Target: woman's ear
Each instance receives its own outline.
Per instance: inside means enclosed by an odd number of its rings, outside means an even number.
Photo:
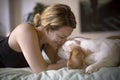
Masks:
[[[40,14],[38,13],[34,16],[33,21],[34,25],[37,26],[40,24]]]

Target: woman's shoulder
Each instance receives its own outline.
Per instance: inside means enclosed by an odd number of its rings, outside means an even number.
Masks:
[[[11,33],[11,35],[13,35],[17,37],[18,36],[23,36],[27,35],[27,36],[31,35],[35,35],[36,34],[35,27],[34,27],[31,25],[27,23],[21,23],[23,24],[19,24]]]
[[[13,30],[17,32],[21,31],[19,32],[23,32],[26,31],[24,32],[32,31],[36,28],[32,26],[34,25],[32,25],[28,23],[21,23],[23,24],[20,24]]]
[[[23,23],[19,24],[16,28],[20,28],[18,27],[25,28],[34,28],[34,26],[32,24],[28,23]]]

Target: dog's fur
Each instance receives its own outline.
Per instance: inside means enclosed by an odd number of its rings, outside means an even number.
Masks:
[[[100,69],[102,67],[108,67],[117,66],[120,62],[120,39],[94,39],[78,38],[72,38],[74,39],[67,40],[59,50],[58,53],[58,55],[64,59],[67,59],[68,61],[67,66],[69,67],[67,68],[74,69],[78,69],[85,68],[85,72],[87,73],[91,73],[96,71]]]

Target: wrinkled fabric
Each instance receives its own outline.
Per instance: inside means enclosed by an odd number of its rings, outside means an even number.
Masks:
[[[80,69],[80,70],[78,69],[74,70],[76,69],[69,70],[66,68],[62,68],[58,70],[50,70],[42,72],[41,72],[37,74],[32,73],[31,69],[29,68],[0,68],[0,80],[120,80],[120,67],[112,67],[110,68],[102,68],[98,71],[90,74],[86,74],[84,71],[84,69]]]

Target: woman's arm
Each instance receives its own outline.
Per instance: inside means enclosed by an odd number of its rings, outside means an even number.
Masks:
[[[62,60],[57,63],[55,64],[48,65],[47,70],[55,69],[56,70],[67,66],[67,61],[66,60]]]
[[[67,65],[67,61],[65,60],[63,60],[58,56],[57,51],[58,50],[56,50],[50,46],[48,45],[44,47],[44,49],[47,55],[50,59],[52,63],[53,64],[48,65],[48,69],[47,67],[48,70],[53,69],[59,69],[63,67],[66,67]]]
[[[34,73],[39,73],[39,72],[48,70],[53,69],[58,69],[62,67],[66,66],[66,62],[60,63],[59,64],[57,63],[56,65],[55,60],[55,55],[49,54],[50,58],[54,58],[52,60],[53,64],[49,65],[47,65],[46,61],[44,59],[40,50],[40,45],[38,39],[38,37],[35,30],[34,31],[33,27],[28,24],[21,24],[23,25],[19,25],[14,31],[15,36],[13,36],[17,39],[16,40],[20,47],[22,52],[23,52],[23,54],[28,63],[30,67]]]
[[[39,43],[37,34],[34,28],[35,27],[33,27],[28,24],[22,24],[18,26],[14,31],[15,36],[16,40],[20,47],[22,52],[23,52],[23,54],[29,65],[33,72],[36,73],[47,70],[48,65],[47,64],[43,58],[41,53],[40,50],[40,45]]]

